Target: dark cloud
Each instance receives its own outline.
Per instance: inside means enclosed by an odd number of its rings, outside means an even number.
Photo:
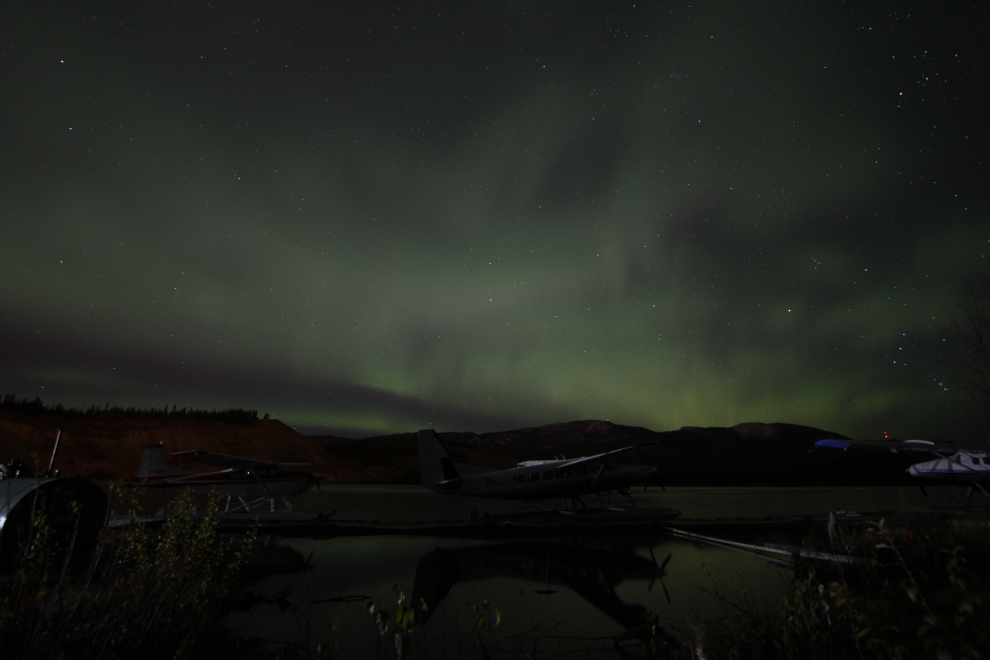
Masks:
[[[987,10],[719,4],[587,8],[563,2],[539,6],[448,4],[165,6],[38,7],[6,4],[0,16],[4,95],[0,102],[0,322],[4,335],[0,389],[76,405],[105,401],[211,407],[234,405],[275,412],[299,427],[363,433],[413,429],[423,424],[478,431],[580,418],[604,418],[658,429],[767,420],[816,425],[852,435],[978,433],[955,390],[958,378],[935,357],[953,349],[947,319],[967,272],[986,269],[986,51],[978,34]]]
[[[604,118],[600,117],[573,128],[564,139],[557,152],[551,155],[547,167],[537,175],[530,205],[566,213],[595,199],[601,200],[608,195],[617,173],[623,144],[621,130]]]

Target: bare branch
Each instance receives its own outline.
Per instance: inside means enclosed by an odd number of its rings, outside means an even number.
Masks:
[[[990,419],[990,276],[984,273],[970,275],[963,289],[962,298],[958,306],[960,315],[951,319],[951,324],[961,342],[966,354],[965,359],[961,365],[965,381],[962,389],[975,399],[985,415]]]

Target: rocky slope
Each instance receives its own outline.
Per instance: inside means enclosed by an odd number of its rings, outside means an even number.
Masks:
[[[167,454],[178,451],[199,449],[274,461],[311,463],[314,470],[323,473],[329,482],[352,482],[364,478],[365,470],[360,464],[334,458],[313,442],[277,420],[259,420],[249,425],[210,420],[206,421],[177,417],[118,419],[107,421],[92,418],[62,419],[52,416],[25,415],[7,410],[0,410],[0,463],[15,457],[23,458],[33,473],[34,466],[47,467],[58,428],[62,433],[56,466],[62,475],[98,479],[129,480],[135,476],[143,448],[161,442]],[[210,471],[216,469],[193,462],[174,460],[174,466],[196,471]]]

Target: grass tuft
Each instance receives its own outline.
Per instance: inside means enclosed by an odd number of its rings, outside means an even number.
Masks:
[[[987,658],[990,648],[990,526],[986,521],[966,522],[934,519],[894,528],[880,522],[860,531],[836,535],[823,550],[836,554],[852,555],[868,561],[849,564],[818,561],[799,564],[797,587],[778,612],[753,608],[731,619],[695,628],[695,656],[706,660],[800,658],[807,660],[849,658],[906,660],[910,658],[969,659]]]
[[[218,631],[235,574],[246,560],[253,535],[231,539],[218,534],[215,500],[202,517],[194,517],[191,494],[182,494],[170,505],[167,521],[160,525],[134,524],[103,530],[88,565],[73,574],[63,552],[52,543],[52,527],[43,515],[37,515],[32,522],[32,535],[23,561],[13,575],[0,579],[0,645],[5,659],[140,658],[146,659],[198,657],[197,647],[210,646],[206,638]]]

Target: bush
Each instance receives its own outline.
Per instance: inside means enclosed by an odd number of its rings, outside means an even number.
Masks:
[[[23,562],[14,575],[0,581],[0,645],[5,659],[48,659],[141,657],[147,659],[197,656],[196,645],[217,630],[235,573],[245,561],[252,536],[230,539],[218,535],[215,500],[202,517],[194,517],[191,495],[181,495],[171,504],[167,521],[159,525],[133,524],[102,530],[90,562],[74,575],[63,552],[51,542],[51,526],[43,515],[36,516],[32,525],[32,538]]]
[[[698,627],[696,640],[706,660],[794,658],[890,658],[896,660],[912,658],[985,658],[990,646],[990,608],[986,597],[990,586],[990,527],[985,520],[969,522],[934,519],[890,529],[883,521],[859,533],[838,537],[826,548],[829,553],[857,556],[861,561],[851,564],[820,562],[798,564],[797,570],[805,575],[780,612],[750,611],[730,622]]]

